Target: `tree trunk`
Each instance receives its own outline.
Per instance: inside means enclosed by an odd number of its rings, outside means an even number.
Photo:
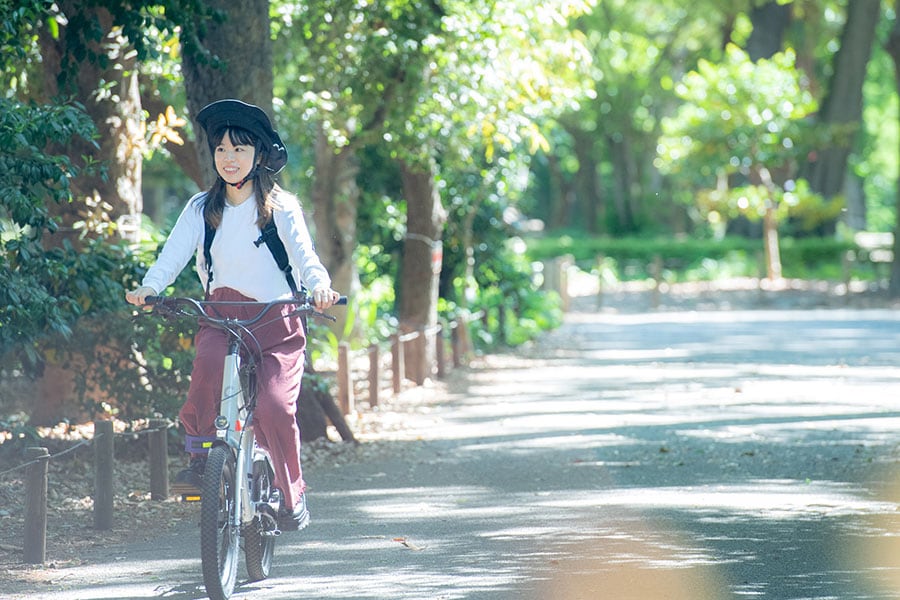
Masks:
[[[60,247],[67,242],[77,249],[83,248],[85,240],[113,233],[126,240],[136,241],[139,230],[142,207],[141,184],[143,120],[134,55],[128,42],[116,33],[112,16],[106,8],[80,6],[78,2],[66,1],[57,3],[60,14],[69,18],[79,13],[87,22],[96,21],[102,39],[86,43],[89,50],[107,62],[102,67],[99,61],[74,60],[67,43],[66,27],[60,24],[60,36],[51,36],[46,27],[38,27],[38,38],[42,54],[43,78],[36,100],[48,104],[61,94],[70,94],[82,104],[95,125],[98,134],[96,144],[77,138],[58,152],[67,154],[76,165],[84,166],[86,157],[102,167],[104,171],[84,172],[70,182],[73,202],[47,205],[51,216],[59,220],[58,232],[44,234],[43,242],[46,248]],[[50,366],[32,387],[42,392],[33,399],[31,417],[34,422],[55,422],[64,406],[67,410],[77,399],[76,375],[85,371],[64,364]]]
[[[546,202],[546,216],[548,229],[556,229],[564,226],[567,207],[574,194],[572,183],[568,181],[562,170],[558,156],[551,152],[546,155],[548,171],[548,185],[549,191]]]
[[[637,173],[637,168],[631,158],[632,154],[630,145],[624,136],[606,135],[606,142],[610,155],[610,159],[613,165],[613,176],[615,189],[614,198],[617,213],[616,218],[620,232],[632,232],[636,230],[634,202],[632,191]]]
[[[441,271],[442,251],[442,232],[446,217],[435,182],[434,174],[429,170],[421,170],[405,163],[400,163],[403,192],[407,202],[407,235],[404,247],[400,274],[399,313],[400,328],[402,332],[423,331],[436,326],[439,276]],[[433,364],[434,348],[433,335],[428,339],[420,338],[416,346],[416,351],[404,354],[407,374],[419,384],[431,373],[428,366]]]
[[[356,221],[359,198],[359,190],[356,184],[356,177],[359,167],[355,152],[349,145],[337,151],[330,145],[324,132],[319,127],[315,147],[315,170],[312,192],[314,235],[317,245],[317,251],[332,279],[332,287],[345,295],[352,296],[359,287],[358,275],[353,257],[356,240]],[[346,311],[331,311],[337,320],[331,326],[336,335],[340,336],[344,332],[347,316]]]
[[[111,232],[112,228],[124,239],[135,241],[140,228],[140,217],[142,209],[141,183],[143,118],[134,55],[127,40],[117,34],[111,14],[106,8],[82,7],[79,2],[58,2],[61,15],[71,16],[80,13],[89,21],[95,18],[102,35],[101,40],[87,43],[90,50],[107,62],[105,67],[98,61],[81,60],[72,66],[66,35],[51,36],[46,27],[39,29],[39,39],[45,68],[41,101],[49,102],[60,93],[72,93],[83,106],[97,128],[98,136],[96,144],[80,139],[73,140],[65,151],[77,164],[86,157],[102,166],[105,172],[83,173],[70,183],[74,202],[48,207],[52,214],[60,219],[60,228],[57,233],[47,235],[44,242],[51,246],[60,246],[66,240],[79,249],[82,236],[95,237]],[[62,70],[66,69],[65,90],[58,87]]]
[[[773,1],[760,6],[754,7],[751,12],[752,31],[747,41],[746,48],[749,58],[754,62],[763,59],[768,59],[781,50],[785,32],[790,23],[792,7],[791,5]]]
[[[834,74],[831,80],[828,93],[823,103],[819,114],[822,123],[833,124],[857,124],[861,122],[863,97],[862,90],[881,6],[881,0],[855,0],[847,4],[847,19],[842,34],[840,47],[834,59]],[[804,177],[809,181],[812,190],[830,198],[841,194],[844,188],[848,159],[854,139],[848,138],[818,150],[815,158],[805,169]]]
[[[193,33],[201,45],[201,50],[183,49],[182,66],[188,110],[194,118],[207,103],[226,98],[234,98],[259,106],[273,119],[273,64],[268,0],[247,0],[240,2],[229,2],[225,0],[206,0],[206,5],[224,14],[224,21],[209,19],[197,24],[193,32],[183,34],[181,39],[188,39]],[[215,171],[205,134],[195,121],[196,149],[203,174],[203,187],[208,187],[215,180]],[[202,51],[208,52],[208,56],[203,56]]]
[[[778,280],[782,278],[782,266],[780,257],[779,238],[777,222],[774,206],[767,206],[763,221],[764,253],[768,279],[774,281]]]
[[[900,297],[900,171],[894,175],[898,177],[898,188],[895,194],[895,222],[893,234],[893,259],[889,284],[889,294],[893,297]],[[900,19],[895,19],[893,26],[886,44],[886,49],[893,61],[895,68],[895,85],[900,95]],[[900,0],[895,0],[895,14],[900,15]],[[898,120],[900,120],[900,114],[898,114]]]
[[[568,215],[570,219],[569,225],[582,224],[587,232],[594,234],[599,233],[605,222],[605,209],[598,179],[597,164],[595,159],[594,136],[585,132],[572,130],[570,132],[574,141],[574,149],[579,165],[576,175],[579,214]]]

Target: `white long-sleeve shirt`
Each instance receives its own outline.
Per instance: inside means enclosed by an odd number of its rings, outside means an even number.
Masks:
[[[231,288],[250,298],[263,302],[290,296],[290,290],[284,274],[279,270],[272,254],[265,244],[255,245],[261,233],[256,223],[258,213],[255,198],[252,196],[238,206],[231,206],[226,202],[221,222],[210,249],[213,275],[210,292],[222,287]],[[173,282],[192,257],[196,255],[196,269],[205,290],[207,285],[207,270],[203,254],[204,226],[202,209],[206,193],[201,192],[190,199],[176,222],[156,262],[147,272],[141,283],[160,293]],[[276,228],[288,254],[295,281],[311,290],[331,286],[330,277],[317,255],[299,203],[296,198],[284,192],[276,194],[273,216]]]

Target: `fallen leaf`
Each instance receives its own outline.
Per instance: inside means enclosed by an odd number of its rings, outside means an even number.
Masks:
[[[393,541],[397,542],[406,547],[410,549],[416,551],[420,551],[424,549],[415,545],[411,543],[405,538],[400,538],[393,538]]]

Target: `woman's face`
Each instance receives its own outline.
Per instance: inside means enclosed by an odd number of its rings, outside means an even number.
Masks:
[[[253,144],[233,143],[230,133],[226,132],[218,146],[214,150],[214,159],[217,172],[227,183],[236,184],[242,180],[248,175],[254,166],[255,153]]]

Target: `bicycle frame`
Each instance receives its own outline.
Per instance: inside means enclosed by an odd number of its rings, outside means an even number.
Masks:
[[[254,319],[244,320],[212,317],[203,309],[204,304],[236,304],[229,302],[202,302],[187,298],[148,297],[146,301],[149,305],[161,308],[166,307],[170,313],[199,318],[228,332],[228,348],[224,363],[222,392],[219,415],[215,421],[217,441],[213,444],[225,444],[235,453],[237,490],[234,500],[239,510],[234,511],[240,521],[236,525],[249,522],[257,512],[270,512],[261,506],[252,506],[247,478],[251,476],[254,456],[259,452],[268,457],[264,450],[255,446],[251,406],[255,405],[256,385],[255,363],[248,367],[246,390],[241,381],[243,334],[247,327],[257,323],[274,306],[281,304],[297,304],[297,314],[303,313],[333,320],[331,316],[315,311],[308,299],[277,300],[267,303],[258,303],[263,307]],[[276,512],[278,507],[273,507],[267,502],[260,502]],[[337,304],[346,304],[347,298],[342,296]],[[176,307],[186,307],[190,310],[176,310]]]
[[[248,404],[245,400],[244,387],[241,381],[241,360],[240,356],[241,340],[237,335],[232,334],[224,363],[223,381],[219,415],[215,421],[217,442],[227,444],[236,455],[236,481],[242,483],[236,487],[233,500],[238,508],[234,512],[234,527],[249,522],[254,518],[255,512],[250,500],[250,486],[246,480],[252,472],[252,464],[255,452],[265,452],[261,449],[254,447],[255,436],[253,432],[252,413],[248,409]],[[248,376],[248,386],[251,396],[255,394],[255,372],[252,366]]]

